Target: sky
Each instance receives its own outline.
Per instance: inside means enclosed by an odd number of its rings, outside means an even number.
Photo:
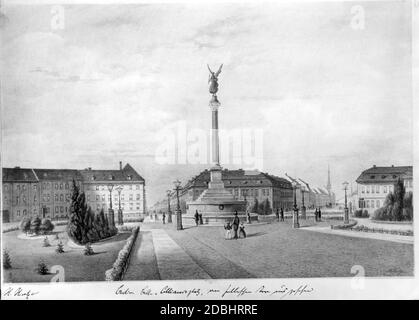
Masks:
[[[362,171],[372,166],[412,165],[411,33],[409,1],[361,3],[361,8],[352,2],[211,4],[64,5],[58,8],[50,5],[6,5],[1,8],[1,83],[2,167],[117,169],[119,161],[128,162],[146,179],[148,204],[161,199],[177,178],[184,182],[211,164],[178,157],[169,163],[157,158],[161,150],[174,144],[176,150],[195,151],[192,137],[200,137],[206,144],[212,123],[209,102],[207,62],[215,71],[223,63],[219,79],[219,128],[243,137],[243,150],[250,145],[246,133],[255,139],[252,149],[259,160],[250,166],[272,174],[297,176],[313,185],[326,186],[328,165],[330,166],[332,187],[339,198],[342,194],[342,182],[347,181],[356,186],[355,180]],[[228,158],[221,165],[227,168],[249,167],[242,158],[234,160]],[[227,139],[221,139],[222,158],[226,156]]]

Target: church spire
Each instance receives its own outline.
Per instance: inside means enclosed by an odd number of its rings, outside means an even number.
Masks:
[[[330,174],[330,167],[328,163],[328,174],[327,185],[326,187],[330,194],[331,191],[331,187]]]

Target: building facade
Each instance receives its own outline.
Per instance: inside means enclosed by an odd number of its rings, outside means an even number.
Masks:
[[[123,168],[121,162],[119,170],[93,170],[89,168],[82,170],[60,169],[30,169],[17,167],[2,169],[2,206],[3,222],[19,221],[26,216],[36,216],[55,219],[68,217],[71,203],[71,194],[73,181],[85,192],[87,204],[93,211],[108,210],[110,203],[110,194],[108,186],[112,186],[112,200],[115,211],[119,208],[119,195],[115,187],[121,186],[121,207],[124,219],[135,218],[146,212],[145,191],[145,180],[127,163]]]
[[[394,191],[394,185],[400,177],[403,182],[407,193],[408,192],[413,192],[413,166],[400,166],[380,167],[374,166],[362,172],[356,180],[357,184],[357,195],[352,197],[355,209],[361,209],[366,210],[370,215],[377,209],[383,206],[386,198],[388,194]]]
[[[237,200],[246,200],[249,210],[254,204],[256,198],[259,204],[267,199],[273,211],[282,207],[285,210],[291,210],[293,203],[293,191],[291,183],[286,179],[258,171],[232,170],[224,169],[222,172],[222,180],[226,189],[230,191]],[[196,200],[207,187],[210,180],[210,170],[205,170],[191,179],[185,184],[180,192],[180,206],[182,212],[186,212],[187,207],[187,202]],[[154,204],[151,210],[157,213],[162,212],[167,212],[168,206],[168,198],[166,197]],[[174,191],[170,197],[170,206],[173,213],[176,208],[177,202],[175,193]]]

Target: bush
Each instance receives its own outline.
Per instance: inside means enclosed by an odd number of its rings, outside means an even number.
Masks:
[[[4,250],[3,253],[3,268],[6,269],[11,269],[12,267],[11,261],[8,251]]]
[[[50,243],[47,236],[46,236],[43,241],[43,247],[49,247],[50,245]]]
[[[60,254],[60,253],[64,253],[64,248],[62,242],[60,241],[57,245],[57,247],[55,251]]]
[[[94,253],[93,248],[92,248],[90,243],[88,243],[85,245],[84,254],[85,255],[93,255]]]
[[[52,223],[50,219],[49,219],[43,218],[45,219],[42,219],[40,227],[40,231],[42,234],[46,234],[52,231],[53,231],[54,227],[55,227],[53,223]]]
[[[41,222],[41,219],[37,216],[31,220],[30,228],[30,232],[36,235],[39,234]]]
[[[47,265],[42,261],[41,260],[38,264],[37,268],[35,270],[38,274],[43,275],[45,275],[49,273],[49,271]]]
[[[20,226],[20,230],[26,234],[30,231],[31,223],[31,219],[28,217],[24,217],[21,221]]]

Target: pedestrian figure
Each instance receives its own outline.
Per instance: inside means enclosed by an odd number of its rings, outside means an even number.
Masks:
[[[158,220],[157,215],[157,213],[155,213],[154,216],[155,221],[157,221]]]
[[[247,221],[250,225],[251,223],[251,219],[250,212],[247,212]]]
[[[163,212],[162,216],[162,220],[163,224],[165,224],[165,220],[166,216],[164,212]]]
[[[282,207],[281,208],[280,213],[281,217],[281,221],[284,221],[284,211]]]
[[[197,209],[194,216],[196,225],[197,227],[199,223],[199,214]]]
[[[319,207],[318,216],[320,222],[321,220],[321,211]]]
[[[277,219],[278,223],[279,221],[279,210],[277,207],[276,212],[275,214]]]
[[[317,223],[318,219],[318,209],[316,208],[314,213],[315,217],[315,220]]]
[[[237,211],[235,211],[233,222],[233,225],[234,239],[238,239],[238,232],[240,221],[240,219],[239,219]]]
[[[244,229],[245,229],[243,222],[240,223],[239,232],[239,238],[246,238],[246,233]]]
[[[231,238],[231,232],[232,226],[231,228],[230,222],[226,222],[228,223],[224,225],[224,229],[226,230],[225,234],[225,238],[226,240],[230,240]]]
[[[203,222],[202,213],[199,213],[199,224],[203,225]]]

